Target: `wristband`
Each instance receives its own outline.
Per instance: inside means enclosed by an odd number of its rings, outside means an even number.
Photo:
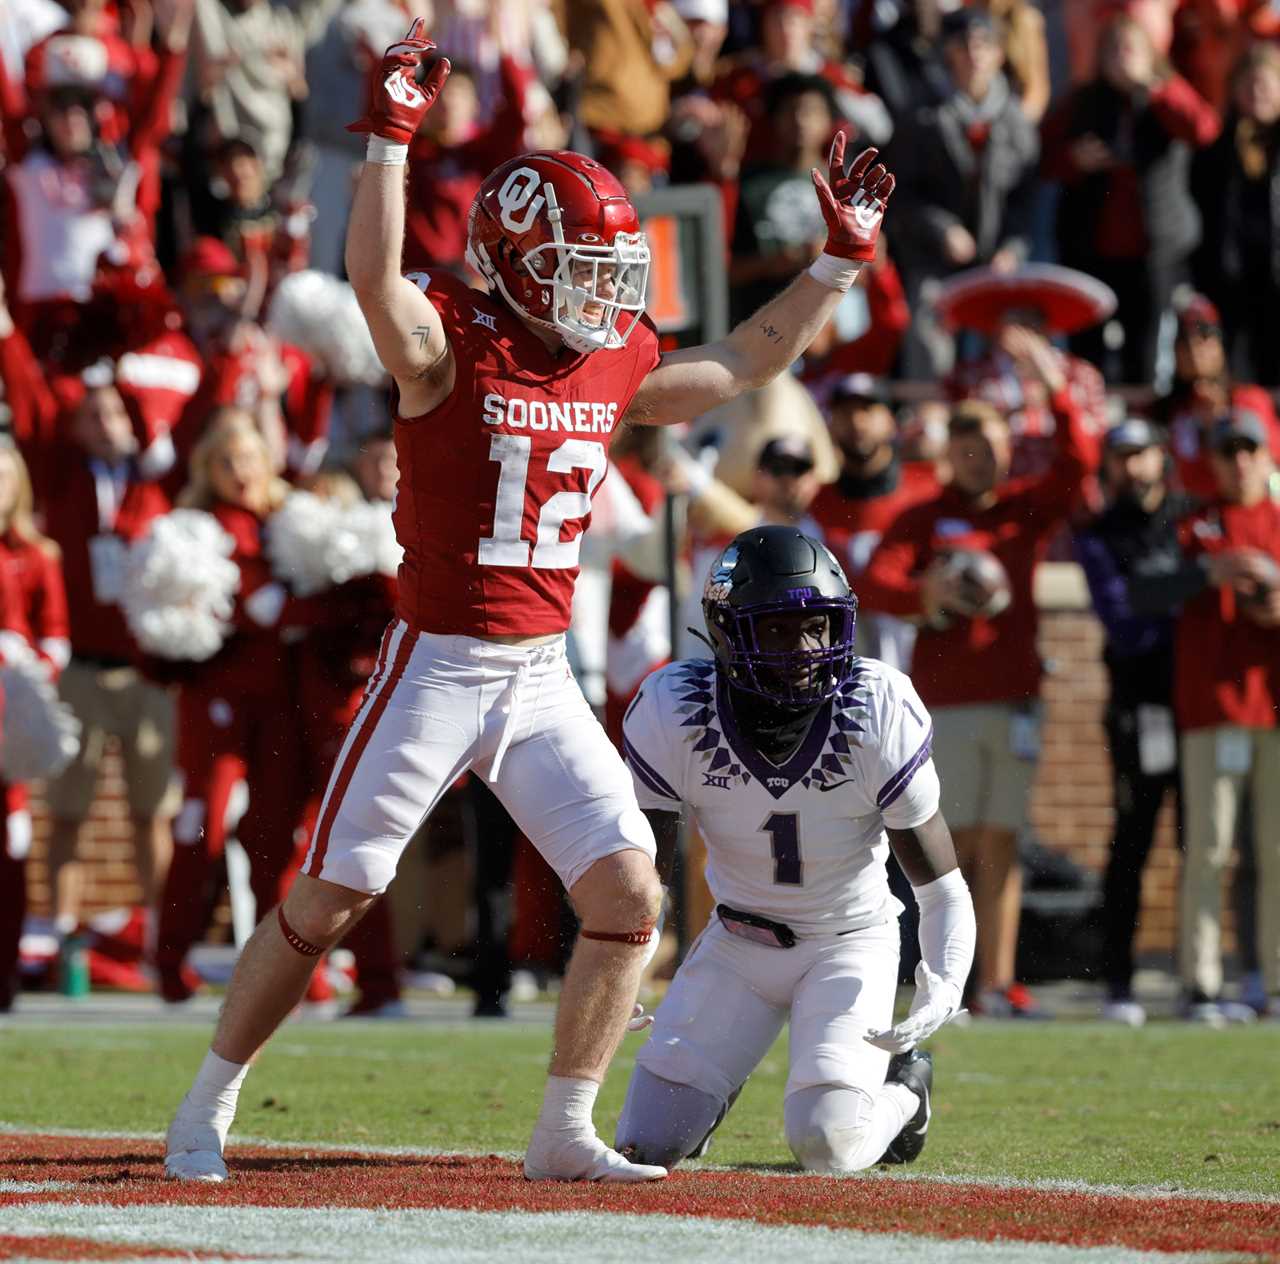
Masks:
[[[406,165],[408,158],[408,145],[371,134],[368,140],[365,159],[366,163],[380,165]]]
[[[850,289],[859,275],[863,265],[860,261],[841,258],[824,252],[814,261],[809,270],[809,274],[813,279],[826,286],[841,291],[846,291]]]

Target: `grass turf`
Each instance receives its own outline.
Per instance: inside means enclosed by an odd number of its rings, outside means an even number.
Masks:
[[[1274,1028],[1205,1031],[1158,1023],[1141,1031],[1059,1022],[1032,1026],[986,1025],[944,1031],[931,1043],[937,1059],[934,1124],[917,1172],[1026,1180],[1045,1178],[1280,1195],[1280,1096],[1275,1087],[1277,1042]],[[277,1140],[415,1146],[467,1151],[521,1151],[538,1107],[550,1036],[547,1027],[515,1024],[352,1024],[287,1027],[270,1045],[242,1091],[237,1133]],[[30,1128],[162,1131],[207,1045],[209,1029],[197,1026],[67,1026],[0,1028],[0,1120]],[[763,1062],[712,1145],[711,1162],[792,1168],[781,1130],[781,1096],[786,1074],[786,1045],[781,1041]],[[596,1119],[606,1136],[617,1116],[638,1038],[630,1036],[602,1093]]]

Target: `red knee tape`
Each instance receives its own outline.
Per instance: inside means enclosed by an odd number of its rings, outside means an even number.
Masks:
[[[640,946],[648,944],[651,940],[653,935],[653,927],[644,930],[629,932],[597,932],[584,929],[580,931],[581,938]]]
[[[324,949],[305,940],[294,932],[286,920],[283,911],[283,906],[278,906],[278,919],[281,931],[288,945],[304,957],[313,957],[321,955]]]

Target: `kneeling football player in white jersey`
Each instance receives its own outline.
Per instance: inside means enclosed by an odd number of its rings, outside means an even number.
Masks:
[[[717,909],[678,971],[637,1061],[618,1128],[617,1149],[636,1162],[667,1165],[699,1155],[748,1077],[790,1020],[790,1066],[784,1101],[785,1136],[799,1163],[809,1171],[851,1172],[882,1162],[911,1162],[923,1148],[930,1115],[932,1057],[915,1047],[958,1012],[976,941],[973,909],[939,805],[939,783],[931,758],[932,722],[906,675],[853,651],[856,598],[835,558],[820,543],[790,527],[759,527],[736,537],[714,564],[702,601],[715,659],[676,662],[648,677],[624,720],[625,752],[640,800],[662,843],[675,837],[683,807],[691,808],[707,845],[707,878]],[[892,847],[919,901],[921,962],[909,1018],[893,1026],[899,952],[898,903],[889,890],[885,863]]]

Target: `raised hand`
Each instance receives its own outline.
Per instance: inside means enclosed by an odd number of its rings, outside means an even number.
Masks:
[[[869,147],[860,153],[845,171],[846,134],[840,130],[833,140],[829,156],[829,171],[825,177],[815,168],[811,173],[828,233],[824,254],[869,264],[876,258],[876,245],[885,208],[895,186],[895,179],[882,164],[876,162],[878,150]]]
[[[347,130],[359,133],[369,133],[396,143],[407,144],[413,139],[425,115],[431,107],[448,77],[451,68],[448,59],[441,58],[431,63],[421,84],[416,80],[419,69],[427,64],[437,45],[423,35],[426,23],[419,17],[413,23],[404,39],[388,48],[383,56],[369,113],[361,119],[349,125]]]

